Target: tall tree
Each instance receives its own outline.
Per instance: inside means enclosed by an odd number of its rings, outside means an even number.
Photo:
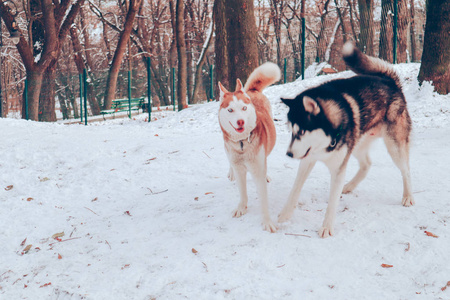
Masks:
[[[28,112],[25,111],[26,105],[22,105],[22,117],[24,118],[28,114],[29,119],[33,120],[52,121],[56,121],[55,106],[55,96],[54,83],[51,79],[55,77],[56,63],[61,53],[62,44],[68,33],[70,28],[74,21],[84,0],[77,0],[73,3],[69,0],[54,1],[50,0],[31,0],[26,9],[30,36],[27,41],[23,35],[17,45],[18,51],[26,70],[28,82]],[[0,10],[1,16],[10,31],[11,30],[13,17],[10,11],[6,6],[3,1],[0,1]],[[48,88],[45,89],[45,94],[41,95],[44,75],[47,71],[47,84]]]
[[[393,0],[382,0],[381,5],[381,22],[379,46],[379,57],[384,60],[393,63],[393,18],[392,13],[394,10],[393,4]]]
[[[424,42],[424,46],[421,65],[418,78],[420,82],[427,81],[432,81],[437,93],[444,94],[450,93],[450,40],[449,36],[450,28],[450,0],[444,0],[442,1],[427,1],[427,12]]]
[[[123,30],[120,34],[119,40],[108,75],[106,91],[104,102],[104,109],[110,109],[115,96],[116,89],[117,85],[117,80],[120,69],[127,47],[128,42],[133,28],[133,24],[139,7],[142,0],[129,0],[128,10]]]
[[[410,31],[411,51],[411,61],[414,62],[417,60],[416,55],[416,46],[415,27],[415,7],[414,0],[410,0],[410,15],[411,19],[410,26]]]
[[[216,41],[215,45],[216,53],[216,69],[221,71],[216,73],[216,82],[220,81],[227,86],[230,90],[234,90],[237,77],[244,83],[245,83],[249,75],[258,65],[257,33],[256,28],[253,0],[215,0],[214,12],[216,27]]]
[[[397,63],[407,62],[408,58],[407,57],[408,35],[409,16],[409,12],[407,6],[407,0],[398,0],[398,23],[397,21],[398,34],[397,41],[398,39],[397,56]]]
[[[358,0],[360,15],[360,29],[359,48],[364,52],[369,55],[374,56],[374,27],[373,4],[373,0]]]
[[[184,109],[186,105],[187,89],[187,61],[186,46],[184,28],[184,4],[183,0],[177,0],[176,5],[176,31],[175,29],[176,36],[176,40],[178,56],[178,75],[177,88],[178,106],[178,110]]]
[[[326,35],[325,36],[326,32],[327,25],[326,20],[327,22],[327,16],[329,11],[328,8],[330,1],[331,0],[322,0],[324,1],[317,2],[318,11],[320,15],[320,30],[317,39],[316,57],[316,61],[325,61],[325,54],[327,46]]]

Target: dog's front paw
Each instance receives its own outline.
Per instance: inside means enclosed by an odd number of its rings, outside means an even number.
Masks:
[[[236,218],[238,218],[246,214],[247,212],[247,206],[243,206],[239,205],[235,211],[234,209],[232,216]]]
[[[233,167],[230,167],[228,175],[228,179],[231,181],[234,181],[235,179],[234,172],[232,168]]]
[[[285,206],[281,212],[278,217],[278,222],[281,223],[288,221],[292,216],[294,211],[295,207],[293,208],[286,206]]]
[[[406,207],[414,206],[415,202],[412,195],[410,195],[408,196],[403,197],[402,201],[402,205]]]
[[[334,230],[332,226],[322,226],[318,233],[321,238],[326,238],[334,235]]]
[[[343,194],[347,194],[351,192],[352,192],[355,187],[351,184],[350,183],[346,184],[343,188],[342,194],[343,192]]]
[[[263,221],[263,228],[264,230],[269,232],[271,233],[275,233],[277,230],[278,229],[274,223],[269,219],[270,220],[267,220]]]

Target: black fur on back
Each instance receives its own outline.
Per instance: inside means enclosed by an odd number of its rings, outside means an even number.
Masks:
[[[358,132],[360,136],[381,122],[389,122],[388,118],[389,110],[396,109],[395,115],[400,115],[406,108],[406,103],[402,91],[397,85],[395,81],[388,77],[382,76],[358,75],[353,77],[345,79],[338,79],[330,81],[313,88],[308,89],[291,100],[287,99],[281,99],[289,108],[288,119],[292,124],[296,124],[302,129],[308,131],[312,131],[316,129],[322,129],[326,134],[336,141],[336,146],[328,149],[329,151],[340,148],[343,144],[347,144],[352,149],[356,141],[355,133]],[[320,108],[319,114],[315,116],[304,110],[303,99],[305,95],[315,100]],[[335,116],[341,122],[335,123],[325,114],[324,109],[328,101],[333,102],[333,106],[337,108],[334,112]],[[355,115],[354,110],[348,100],[348,96],[354,99],[357,106],[359,117],[357,120]],[[378,121],[374,120],[375,116],[382,114]],[[393,102],[397,102],[395,106],[390,107]]]

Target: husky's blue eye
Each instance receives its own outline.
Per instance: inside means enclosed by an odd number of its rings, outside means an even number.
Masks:
[[[232,110],[234,109],[230,108],[229,107],[228,112],[232,113],[234,111]]]
[[[247,106],[245,106],[241,109],[244,111],[248,110],[247,109]]]
[[[305,130],[301,129],[303,130],[299,130],[295,135],[293,133],[294,138],[298,139],[305,134]]]

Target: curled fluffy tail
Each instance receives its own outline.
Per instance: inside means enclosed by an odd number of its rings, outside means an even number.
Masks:
[[[244,87],[244,91],[255,90],[261,92],[268,86],[280,80],[281,76],[281,72],[279,67],[275,64],[270,62],[266,62],[254,70],[250,75]]]
[[[397,86],[401,88],[401,84],[400,79],[390,63],[385,61],[378,58],[368,56],[360,51],[354,44],[353,42],[349,41],[344,44],[342,51],[343,58],[349,68],[353,71],[358,74],[362,74],[378,76],[391,78],[395,82]]]

